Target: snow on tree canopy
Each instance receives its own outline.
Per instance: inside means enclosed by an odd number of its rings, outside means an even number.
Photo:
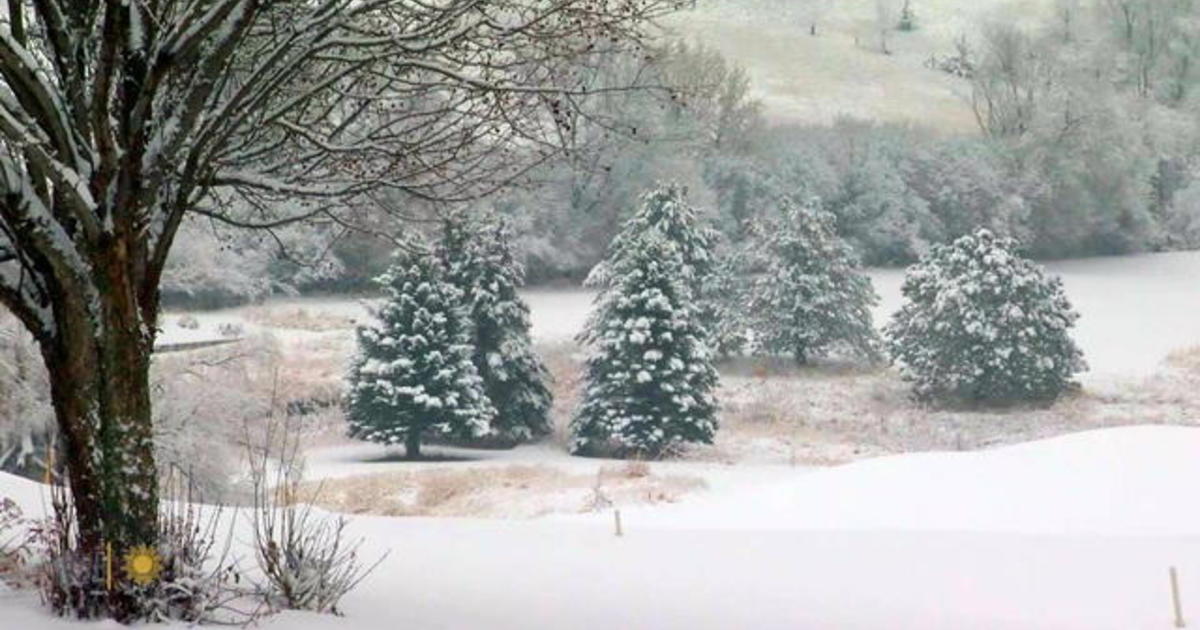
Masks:
[[[608,257],[594,267],[584,285],[604,289],[615,283],[612,262],[625,258],[637,246],[637,241],[649,231],[657,231],[677,247],[682,261],[681,272],[689,289],[698,291],[700,284],[714,266],[713,251],[720,237],[716,230],[702,223],[696,210],[687,203],[685,188],[672,182],[643,196],[641,205],[636,213],[626,221],[610,245]]]
[[[699,312],[698,321],[710,334],[720,326],[717,296],[712,295],[712,277],[717,266],[714,254],[720,239],[720,233],[702,221],[698,213],[687,201],[685,188],[671,182],[644,195],[638,211],[626,221],[610,245],[606,259],[594,266],[584,285],[600,289],[599,301],[604,301],[606,292],[619,280],[619,265],[634,255],[633,251],[641,246],[640,241],[654,232],[674,245],[681,261],[678,273],[684,288],[691,293],[691,299],[698,300]],[[588,342],[586,330],[581,341]]]
[[[757,350],[766,354],[791,356],[800,363],[835,350],[872,361],[880,357],[880,342],[872,322],[871,307],[879,301],[869,279],[862,272],[852,248],[837,235],[833,215],[820,209],[814,201],[800,207],[783,200],[782,215],[754,226],[750,256],[764,272],[753,281],[747,308],[741,309],[749,323]]]
[[[627,242],[620,257],[608,259],[613,283],[602,299],[584,337],[590,340],[584,399],[572,422],[573,452],[586,455],[660,456],[684,442],[711,442],[717,427],[715,416],[717,406],[713,393],[718,378],[692,291],[686,285],[685,264],[681,249],[661,232],[651,230]]]
[[[524,271],[513,255],[506,226],[497,218],[486,221],[447,221],[438,253],[448,281],[462,293],[470,322],[474,364],[481,377],[488,397],[497,410],[492,426],[493,433],[504,441],[523,441],[548,434],[550,430],[548,414],[553,398],[545,383],[550,375],[532,348],[529,307],[518,297],[517,289],[524,284]]]
[[[1078,318],[1066,297],[1059,279],[1046,277],[1040,266],[1018,255],[1015,240],[997,237],[985,229],[945,245],[937,246],[908,270],[902,290],[907,301],[885,328],[888,350],[900,365],[905,379],[912,382],[917,399],[950,402],[1005,402],[1054,399],[1070,385],[1073,375],[1086,369],[1081,352],[1068,334]]]
[[[414,257],[407,260],[398,258],[390,269],[378,279],[388,298],[374,314],[377,322],[357,329],[358,352],[349,373],[348,416],[351,437],[387,444],[404,444],[410,457],[419,456],[421,439],[430,436],[477,437],[488,432],[496,412],[484,393],[482,381],[472,361],[471,326],[461,305],[461,293],[443,278],[436,263],[428,257]]]

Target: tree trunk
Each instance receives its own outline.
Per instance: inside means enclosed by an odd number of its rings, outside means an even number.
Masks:
[[[406,435],[405,441],[406,457],[409,459],[420,459],[421,434],[419,430],[414,429],[410,429]]]
[[[104,256],[105,267],[92,269],[97,288],[94,300],[83,296],[66,296],[54,304],[55,334],[41,341],[43,357],[49,374],[53,404],[62,443],[63,457],[78,526],[77,548],[84,554],[100,554],[109,543],[118,559],[132,546],[158,543],[158,500],[149,381],[150,356],[153,344],[156,305],[140,302],[121,255]]]

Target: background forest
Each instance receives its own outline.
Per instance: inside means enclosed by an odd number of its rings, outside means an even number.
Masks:
[[[590,124],[563,125],[571,151],[566,160],[544,161],[526,174],[519,187],[487,199],[487,205],[512,218],[517,246],[533,284],[580,280],[597,261],[640,193],[661,180],[685,182],[696,205],[707,211],[732,243],[742,240],[749,220],[781,194],[802,201],[818,198],[867,265],[908,265],[929,248],[982,227],[1017,238],[1034,258],[1047,259],[1186,249],[1200,247],[1200,144],[1197,139],[1200,30],[1192,1],[1106,0],[1093,6],[1060,0],[1021,21],[973,14],[970,22],[943,21],[925,34],[922,8],[934,12],[940,3],[877,1],[873,18],[839,21],[820,0],[783,3],[761,0],[731,4],[710,2],[676,20],[671,39],[645,55],[590,70],[592,85],[641,84],[645,91],[616,91],[588,101]],[[362,232],[330,224],[326,229],[245,233],[193,219],[172,260],[163,292],[169,304],[212,307],[257,300],[273,293],[367,291],[396,245],[412,236],[413,222],[395,228],[381,222]],[[844,113],[798,116],[771,109],[770,84],[765,91],[720,49],[742,50],[717,38],[718,45],[692,43],[715,22],[736,28],[767,22],[786,25],[799,46],[835,46],[851,31],[859,53],[904,67],[877,99],[907,99],[906,89],[927,90],[932,104],[947,80],[972,125],[953,124],[938,107],[909,112],[907,119],[867,119]],[[410,218],[434,217],[447,209],[394,195],[377,201]],[[793,80],[803,86],[812,74],[802,66]],[[912,67],[928,47],[933,50],[919,67]]]

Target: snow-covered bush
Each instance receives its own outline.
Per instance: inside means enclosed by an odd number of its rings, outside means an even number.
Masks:
[[[470,320],[474,364],[482,380],[488,397],[496,410],[490,433],[503,443],[522,442],[550,433],[548,413],[552,404],[551,394],[546,384],[551,377],[533,349],[530,334],[530,310],[516,290],[524,284],[524,269],[514,258],[506,225],[500,219],[489,222],[457,220],[446,223],[438,254],[448,281],[462,293]]]
[[[199,498],[207,502],[229,500],[230,478],[238,468],[238,440],[246,423],[262,419],[269,411],[272,384],[269,367],[279,359],[270,339],[254,337],[229,346],[188,352],[158,355],[152,365],[152,400],[154,412],[155,458],[163,472],[175,467],[187,473]],[[46,374],[31,336],[0,312],[0,470],[40,478],[47,467],[47,450],[57,434]]]
[[[766,219],[755,226],[750,252],[764,271],[754,279],[745,312],[753,334],[756,351],[767,355],[788,356],[803,364],[811,358],[837,352],[872,361],[880,357],[879,339],[872,321],[871,308],[878,300],[869,280],[862,272],[857,258],[850,246],[837,235],[834,217],[820,208],[815,200],[801,206],[783,200],[781,216]]]
[[[996,237],[985,229],[943,246],[937,246],[908,270],[902,289],[906,302],[884,329],[888,348],[919,399],[949,402],[1005,402],[1054,399],[1071,384],[1073,375],[1085,369],[1082,354],[1068,334],[1079,316],[1073,311],[1058,278],[1047,278],[1039,266],[1019,255],[1015,240]]]
[[[652,229],[625,244],[608,263],[613,282],[602,295],[584,337],[590,343],[584,399],[572,422],[573,452],[586,455],[660,456],[684,442],[711,442],[717,428],[714,393],[718,378],[706,339],[707,333],[699,321],[700,311],[687,284],[689,277],[681,250],[662,232]]]
[[[351,365],[347,403],[350,436],[386,444],[403,444],[409,457],[418,457],[424,436],[480,437],[490,429],[495,413],[472,359],[471,325],[463,306],[461,293],[445,280],[437,262],[427,255],[399,258],[378,281],[385,293],[385,301],[374,313],[375,321],[357,329],[358,351]]]
[[[1183,248],[1193,248],[1200,247],[1200,181],[1196,181],[1177,193],[1169,209],[1167,220],[1167,239],[1170,246]]]

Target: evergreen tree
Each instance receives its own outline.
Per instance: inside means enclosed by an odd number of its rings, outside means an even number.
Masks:
[[[753,281],[746,311],[757,349],[768,354],[792,356],[801,365],[811,358],[839,350],[860,358],[874,361],[880,357],[880,342],[872,321],[871,307],[879,301],[869,279],[863,274],[852,248],[837,235],[833,215],[820,209],[815,201],[801,206],[782,199],[782,216],[756,225],[751,243],[752,254],[764,272]]]
[[[703,318],[709,327],[710,346],[719,358],[727,358],[741,354],[749,345],[749,328],[747,312],[748,289],[746,279],[751,273],[748,257],[742,247],[729,247],[721,253],[712,272],[708,276],[702,287],[701,304],[706,311]]]
[[[713,253],[720,237],[716,230],[702,222],[696,210],[688,204],[685,190],[677,184],[667,184],[645,195],[637,212],[626,221],[610,245],[608,257],[594,267],[584,284],[606,291],[619,280],[613,266],[634,255],[634,250],[641,247],[640,240],[650,232],[657,232],[676,247],[681,263],[679,271],[685,288],[695,297],[702,293],[704,284],[715,265]]]
[[[506,225],[498,220],[472,224],[461,221],[446,221],[438,254],[449,281],[462,293],[470,318],[474,364],[483,381],[486,393],[497,411],[491,433],[506,441],[522,441],[546,435],[550,430],[548,415],[553,398],[546,384],[550,375],[532,348],[529,309],[516,292],[524,282],[524,269],[514,258]]]
[[[471,325],[461,306],[462,298],[458,290],[445,281],[435,261],[426,256],[395,260],[389,270],[378,279],[387,299],[374,314],[378,322],[357,329],[358,352],[349,373],[348,418],[351,437],[387,444],[404,444],[409,458],[419,457],[422,439],[433,436],[470,437],[487,433],[495,414],[471,357]]]
[[[937,246],[908,270],[902,289],[906,302],[885,329],[889,352],[901,365],[903,376],[914,384],[915,395],[922,400],[934,399],[949,402],[1002,402],[1053,399],[1068,387],[1073,374],[1086,369],[1081,353],[1068,333],[1079,316],[1073,311],[1058,278],[1047,278],[1039,266],[1018,254],[1015,240],[997,237],[987,230],[980,230],[944,246]]]
[[[898,30],[903,31],[911,31],[915,30],[917,26],[915,13],[911,5],[911,0],[904,0],[901,10],[899,20],[897,26]]]
[[[658,230],[648,230],[637,239],[628,239],[608,262],[613,282],[602,297],[585,337],[591,341],[584,400],[572,422],[573,452],[587,455],[660,456],[683,442],[711,442],[716,429],[714,389],[718,379],[692,290],[687,287],[683,251]]]

